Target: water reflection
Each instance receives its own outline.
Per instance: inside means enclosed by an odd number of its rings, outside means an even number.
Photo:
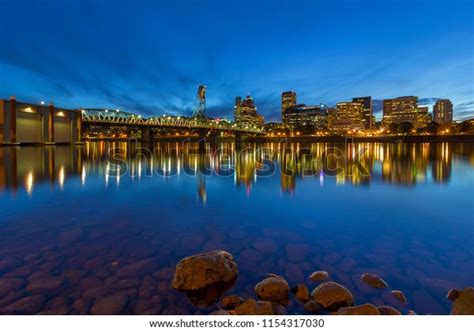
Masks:
[[[244,187],[249,193],[260,177],[279,176],[281,191],[291,193],[297,189],[297,179],[308,180],[316,179],[322,187],[326,181],[335,180],[336,184],[368,185],[372,182],[378,182],[402,185],[414,185],[419,182],[431,181],[437,183],[444,183],[450,181],[453,160],[460,158],[468,159],[473,165],[474,151],[472,144],[458,144],[448,143],[398,144],[375,143],[343,144],[320,143],[310,144],[288,143],[250,144],[236,146],[232,143],[223,143],[216,145],[206,145],[202,151],[196,143],[185,142],[161,143],[150,146],[120,142],[92,142],[82,146],[8,147],[0,148],[0,190],[9,190],[15,192],[21,185],[29,195],[34,191],[34,186],[42,182],[47,181],[63,190],[66,178],[79,177],[81,185],[85,185],[89,176],[102,176],[106,187],[112,182],[119,186],[121,176],[128,176],[134,180],[140,181],[142,177],[159,176],[167,177],[196,176],[197,194],[200,201],[206,202],[206,176],[233,176],[235,187]]]

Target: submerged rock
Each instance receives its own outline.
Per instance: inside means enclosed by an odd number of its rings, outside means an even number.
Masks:
[[[0,299],[1,299],[9,293],[13,291],[23,287],[26,283],[25,279],[19,278],[4,278],[0,279]]]
[[[173,288],[184,291],[188,291],[199,290],[211,285],[221,282],[228,282],[236,278],[238,271],[237,265],[234,261],[233,257],[230,253],[220,250],[194,255],[183,259],[177,264],[172,283]]]
[[[459,295],[457,299],[454,302],[452,306],[451,314],[454,315],[474,315],[474,288],[465,288]]]
[[[221,301],[222,307],[225,309],[233,309],[235,308],[244,302],[244,300],[242,297],[235,295],[231,295],[224,297]]]
[[[40,311],[43,307],[46,302],[47,297],[43,295],[35,295],[31,296],[25,297],[11,304],[3,309],[1,313],[8,314],[22,314],[31,315],[36,313]]]
[[[309,301],[305,303],[304,308],[306,311],[314,314],[319,313],[321,312],[322,308],[319,304],[312,300],[309,300]]]
[[[313,300],[324,308],[333,311],[337,311],[340,307],[352,306],[354,302],[354,299],[350,291],[342,285],[335,282],[326,282],[321,284],[312,291],[311,296]]]
[[[309,277],[310,280],[315,281],[325,281],[329,276],[328,272],[324,271],[314,271]]]
[[[295,297],[299,300],[303,302],[305,302],[309,300],[309,291],[307,287],[303,284],[299,284],[299,285],[293,287],[291,290],[295,295]]]
[[[452,289],[448,291],[447,295],[447,299],[454,302],[460,295],[462,291],[461,289]]]
[[[391,292],[392,296],[396,298],[401,304],[405,304],[407,303],[407,299],[405,295],[402,291],[396,290],[392,290]]]
[[[289,291],[289,286],[287,282],[284,278],[278,276],[274,277],[269,277],[265,279],[258,283],[255,287],[255,291],[258,297],[263,300],[276,301],[284,300],[288,297]]]
[[[380,306],[376,308],[379,310],[379,311],[381,315],[401,315],[401,313],[396,309],[392,307],[388,306]]]
[[[115,294],[117,295],[112,295],[102,298],[96,300],[94,304],[90,310],[91,314],[98,315],[117,315],[121,313],[127,304],[129,299],[127,295],[121,294]]]
[[[274,313],[273,308],[271,303],[267,301],[257,301],[253,299],[248,299],[242,304],[237,307],[233,312],[234,314],[239,315],[274,315]]]
[[[381,289],[389,287],[388,286],[388,285],[382,278],[375,274],[369,273],[364,273],[361,277],[362,281],[363,281],[373,288],[377,288]]]
[[[64,283],[64,279],[60,277],[50,277],[42,279],[41,279],[29,284],[26,289],[26,290],[32,294],[50,294],[57,293],[62,287]]]
[[[367,304],[363,304],[358,306],[350,307],[343,307],[339,309],[338,308],[337,314],[340,315],[380,315],[380,314],[379,310],[373,305],[368,303]]]

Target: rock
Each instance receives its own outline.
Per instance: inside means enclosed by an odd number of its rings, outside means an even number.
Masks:
[[[304,261],[309,253],[309,247],[307,244],[291,243],[285,246],[286,255],[289,261],[292,262],[300,262]]]
[[[233,309],[240,305],[244,302],[244,299],[242,297],[235,295],[231,295],[224,297],[221,301],[222,307],[225,309]]]
[[[141,280],[137,278],[128,278],[126,279],[122,279],[110,285],[109,287],[113,289],[123,289],[136,288],[140,286],[141,282]]]
[[[88,314],[89,312],[89,310],[94,300],[85,298],[81,298],[79,299],[73,303],[72,308],[80,314]]]
[[[191,256],[183,259],[177,264],[172,283],[173,288],[184,291],[188,291],[199,290],[211,285],[222,282],[228,282],[236,278],[238,271],[237,265],[234,261],[233,256],[228,252],[220,250]]]
[[[30,292],[32,294],[46,294],[50,295],[58,292],[61,288],[64,283],[64,280],[60,277],[50,277],[42,279],[41,279],[29,284],[26,289],[26,291]]]
[[[0,260],[0,272],[2,272],[19,267],[22,265],[22,261],[16,258],[5,258]]]
[[[407,302],[406,295],[405,297],[404,293],[398,290],[392,290],[391,292],[392,296],[396,298],[401,304],[406,304]]]
[[[287,310],[283,305],[276,302],[271,302],[272,308],[275,315],[287,315]]]
[[[94,304],[90,310],[91,314],[98,315],[117,315],[121,313],[127,304],[129,299],[127,295],[119,294],[114,294],[116,295],[111,295],[103,298],[97,299]]]
[[[361,277],[362,280],[370,286],[374,288],[382,289],[388,287],[388,285],[383,279],[376,275],[371,273],[364,273]]]
[[[287,279],[290,279],[296,282],[304,282],[305,280],[305,276],[303,272],[300,268],[300,265],[292,263],[289,263],[285,265],[284,270],[284,274]]]
[[[379,311],[381,315],[401,315],[401,313],[396,309],[392,307],[388,306],[380,306],[376,308],[379,310]]]
[[[465,288],[460,294],[459,296],[454,302],[452,306],[451,314],[454,315],[474,315],[474,288]]]
[[[310,300],[304,304],[304,309],[309,312],[314,314],[319,313],[321,312],[322,308],[319,304],[312,300]]]
[[[448,299],[453,302],[458,298],[462,291],[461,289],[452,289],[448,291],[447,298]]]
[[[66,269],[68,270],[64,270],[61,274],[61,277],[68,281],[69,284],[77,285],[86,273],[85,271],[77,269]]]
[[[26,282],[24,279],[20,278],[1,278],[0,281],[0,299],[2,298],[12,291],[19,289],[25,286]]]
[[[20,267],[10,271],[3,275],[3,277],[10,278],[24,277],[28,277],[34,270],[34,269],[32,265],[24,265]]]
[[[296,286],[290,289],[295,295],[295,297],[299,300],[303,302],[307,302],[309,299],[309,291],[307,287],[303,284],[300,284]]]
[[[142,260],[126,265],[118,269],[116,275],[122,278],[129,277],[131,278],[136,277],[140,277],[145,275],[154,271],[158,264],[155,258],[147,258]]]
[[[211,315],[230,315],[230,312],[228,310],[220,309],[215,311],[214,311],[209,314]]]
[[[32,296],[25,297],[11,304],[3,309],[2,312],[4,314],[22,314],[31,315],[36,313],[40,311],[43,307],[47,299],[45,295],[34,295]]]
[[[274,313],[273,308],[271,303],[266,301],[257,301],[253,299],[249,299],[244,302],[244,303],[240,305],[233,311],[232,312],[237,315],[274,315]]]
[[[265,238],[260,238],[252,242],[252,246],[259,251],[264,253],[267,254],[271,254],[275,253],[278,249],[278,247],[277,243],[273,239]]]
[[[324,271],[314,271],[309,277],[310,280],[315,281],[325,281],[329,276],[328,272]]]
[[[352,306],[354,302],[354,298],[349,290],[343,286],[335,282],[326,282],[321,284],[312,291],[311,296],[313,300],[324,308],[333,311],[337,311],[340,307]]]
[[[417,315],[415,311],[413,310],[409,310],[407,314],[408,315]]]
[[[288,298],[289,286],[286,280],[281,277],[269,277],[259,282],[255,287],[255,291],[258,297],[263,300],[274,301],[279,301]]]
[[[367,304],[363,304],[358,306],[350,307],[343,307],[339,309],[338,308],[337,314],[340,315],[380,315],[380,314],[379,310],[373,305],[368,303]]]

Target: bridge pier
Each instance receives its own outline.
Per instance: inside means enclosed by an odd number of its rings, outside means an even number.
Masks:
[[[153,142],[153,138],[152,129],[148,127],[145,127],[141,129],[141,142],[144,143],[151,143]]]

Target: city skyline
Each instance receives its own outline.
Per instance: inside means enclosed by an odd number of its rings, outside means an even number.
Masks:
[[[209,88],[208,109],[211,116],[222,116],[232,111],[235,96],[248,92],[255,98],[260,113],[269,121],[280,119],[280,91],[297,90],[301,99],[308,104],[324,103],[330,106],[358,95],[372,95],[377,120],[381,119],[381,100],[404,95],[420,95],[420,105],[432,105],[438,99],[452,99],[456,121],[474,116],[474,103],[472,95],[473,48],[471,42],[473,33],[471,4],[466,1],[445,2],[437,1],[427,5],[426,1],[384,3],[344,1],[335,11],[334,5],[324,1],[280,1],[276,7],[267,2],[251,3],[231,1],[224,6],[214,1],[191,2],[181,10],[166,2],[132,4],[124,2],[115,3],[111,12],[106,2],[71,4],[67,6],[52,2],[36,3],[25,1],[20,3],[0,4],[2,11],[15,13],[1,22],[2,29],[11,32],[0,37],[2,44],[14,46],[0,55],[0,89],[4,98],[14,95],[29,102],[52,101],[66,108],[91,107],[118,108],[148,116],[163,113],[172,115],[192,110],[196,85],[205,83]],[[388,11],[406,23],[403,29],[383,19]],[[53,21],[33,28],[33,24],[39,17],[55,16]],[[253,28],[239,24],[242,17],[259,22]],[[286,25],[280,22],[289,13]],[[193,24],[180,25],[182,20]],[[443,20],[435,19],[442,14]],[[88,20],[77,20],[82,16]]]

